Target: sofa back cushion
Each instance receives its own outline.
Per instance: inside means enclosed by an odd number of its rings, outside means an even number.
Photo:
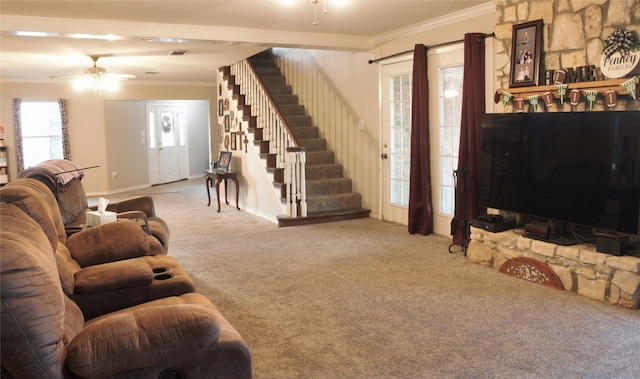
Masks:
[[[17,207],[6,203],[0,203],[0,243],[1,269],[0,273],[1,311],[1,354],[2,368],[16,378],[60,378],[65,377],[66,348],[64,343],[73,339],[83,326],[82,313],[72,301],[65,305],[65,296],[62,291],[52,247],[47,237],[37,223]]]
[[[10,182],[0,189],[0,195],[1,201],[12,204],[18,207],[35,220],[45,233],[51,244],[54,251],[58,242],[66,244],[66,232],[60,214],[55,197],[46,185],[37,180],[28,178],[29,179],[17,179]]]
[[[71,186],[66,191],[58,193],[58,204],[63,223],[65,225],[72,223],[75,221],[80,221],[84,222],[85,213],[88,207],[88,203],[85,192],[81,180],[75,180]]]

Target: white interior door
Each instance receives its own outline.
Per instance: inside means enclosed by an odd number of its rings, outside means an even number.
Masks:
[[[412,74],[412,59],[398,62],[382,65],[382,144],[381,148],[382,170],[382,220],[408,225],[409,174],[410,170],[411,103]]]
[[[148,133],[149,139],[149,177],[151,185],[166,183],[188,178],[188,156],[186,111],[183,107],[148,105],[147,110]]]

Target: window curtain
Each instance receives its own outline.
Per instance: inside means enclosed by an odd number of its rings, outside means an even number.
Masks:
[[[427,71],[427,47],[421,44],[416,44],[414,51],[412,86],[412,112],[410,158],[410,181],[408,211],[408,229],[410,234],[418,233],[424,235],[432,234],[433,228],[432,193],[431,186],[430,159],[429,116],[429,89]]]
[[[24,170],[24,160],[22,138],[21,112],[21,106],[22,100],[18,98],[14,98],[13,101],[14,121],[15,129],[16,146],[17,162],[17,166],[18,172]]]
[[[18,172],[19,172],[25,169],[24,164],[23,139],[22,137],[21,110],[22,99],[18,98],[13,98],[13,104],[14,118],[16,142],[16,148]],[[71,154],[69,134],[68,111],[68,101],[65,99],[59,99],[58,102],[60,109],[62,136],[62,146],[64,159],[71,160]]]
[[[60,108],[61,124],[62,141],[63,155],[64,159],[71,161],[71,154],[69,134],[68,111],[68,101],[65,99],[59,99],[58,102]]]
[[[464,39],[464,59],[462,109],[458,168],[456,172],[456,189],[454,225],[455,223],[454,243],[459,244],[465,249],[468,245],[469,237],[469,225],[472,219],[487,211],[480,208],[477,199],[479,178],[481,143],[481,127],[482,117],[485,112],[485,34],[477,33],[467,33]]]

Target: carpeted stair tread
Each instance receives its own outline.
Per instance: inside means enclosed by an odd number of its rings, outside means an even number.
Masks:
[[[263,85],[268,88],[275,86],[282,86],[286,85],[286,81],[284,76],[278,75],[269,75],[261,77],[261,78]]]
[[[297,105],[299,101],[298,100],[298,96],[293,94],[277,94],[271,93],[271,96],[273,100],[277,106],[286,105]]]
[[[280,112],[283,116],[296,116],[305,115],[305,108],[303,105],[293,104],[282,104],[277,106]]]
[[[352,192],[346,193],[323,195],[307,196],[307,212],[315,212],[330,211],[348,208],[356,208],[361,206],[361,196],[359,193]]]
[[[283,216],[277,217],[279,227],[285,227],[306,225],[349,220],[364,218],[368,218],[371,210],[363,208],[350,208],[348,209],[341,209],[332,211],[312,212],[308,212],[307,217],[301,217],[295,218]]]
[[[302,114],[304,115],[283,115],[287,123],[291,128],[300,127],[308,127],[313,126],[312,120],[311,116]]]
[[[306,196],[315,196],[317,195],[328,194],[347,193],[352,192],[352,180],[349,178],[340,177],[342,178],[319,179],[317,180],[306,180]]]
[[[294,127],[296,128],[291,128],[291,131],[296,138],[296,139],[300,140],[305,139],[318,139],[319,137],[319,129],[316,127]]]
[[[343,166],[339,164],[334,164],[306,165],[305,171],[306,179],[309,180],[315,180],[333,178],[338,178],[343,177]]]
[[[264,87],[266,88],[268,93],[272,96],[277,95],[292,95],[292,89],[290,85],[272,85],[268,87]]]
[[[335,155],[333,151],[306,151],[306,159],[307,167],[315,165],[330,164],[335,164]]]
[[[299,141],[300,145],[306,149],[306,151],[325,151],[327,148],[327,143],[325,139],[317,138],[313,138],[315,139],[300,139]]]

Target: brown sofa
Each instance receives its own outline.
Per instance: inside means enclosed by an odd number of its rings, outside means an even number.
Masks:
[[[18,178],[30,178],[38,180],[47,186],[55,195],[62,219],[68,234],[82,230],[86,223],[86,211],[96,210],[95,206],[89,207],[87,197],[81,181],[84,175],[83,170],[71,161],[60,159],[53,159],[42,162],[37,165],[24,170],[18,173]],[[151,196],[136,196],[124,200],[109,203],[106,210],[118,213],[118,217],[135,219],[142,224],[143,229],[158,240],[166,252],[168,251],[170,234],[168,226],[164,220],[156,215],[153,199]],[[58,172],[65,172],[62,174],[55,174]]]
[[[251,356],[246,343],[209,300],[199,294],[191,293],[156,300],[100,316],[86,322],[79,308],[66,294],[61,283],[51,240],[37,223],[16,206],[0,202],[1,294],[1,378],[147,378],[176,379],[219,378],[240,379],[252,377]]]
[[[160,243],[153,237],[146,234],[136,222],[129,220],[119,221],[86,229],[67,237],[53,193],[42,183],[34,179],[16,179],[0,189],[0,201],[15,205],[21,209],[37,223],[48,238],[57,264],[63,290],[81,309],[86,320],[100,315],[160,298],[179,295],[195,291],[195,284],[176,260],[166,255]]]

